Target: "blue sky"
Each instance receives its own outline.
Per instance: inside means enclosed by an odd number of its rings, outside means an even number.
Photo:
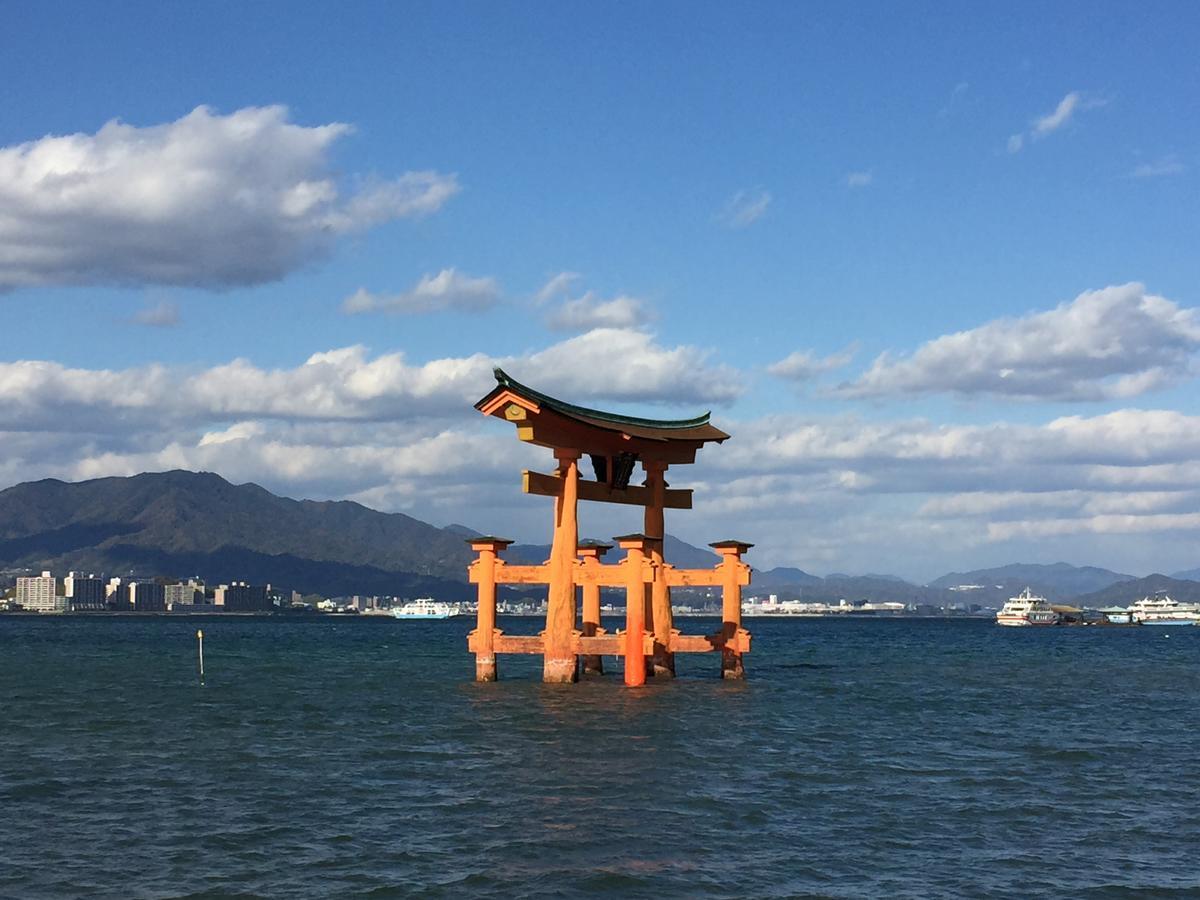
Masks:
[[[575,4],[119,5],[11,3],[0,45],[0,409],[9,425],[0,481],[87,477],[169,467],[207,468],[294,496],[346,497],[425,518],[540,539],[546,514],[539,499],[514,496],[513,468],[549,465],[469,410],[493,360],[573,400],[655,414],[709,408],[736,438],[680,478],[697,486],[697,510],[668,528],[696,543],[733,534],[760,543],[760,562],[824,571],[890,570],[914,578],[1018,559],[1105,564],[1137,573],[1200,567],[1200,419],[1193,372],[1200,343],[1197,167],[1200,163],[1200,12],[1192,4],[826,5]],[[617,513],[592,512],[596,532],[629,524]]]

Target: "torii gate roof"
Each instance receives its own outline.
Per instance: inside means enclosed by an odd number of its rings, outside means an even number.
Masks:
[[[644,457],[659,457],[669,461],[690,462],[674,450],[683,451],[683,456],[694,458],[695,450],[707,442],[722,442],[731,436],[709,423],[709,412],[693,418],[677,420],[655,420],[592,409],[562,401],[520,383],[497,367],[493,371],[498,385],[474,405],[480,412],[510,421],[517,425],[519,438],[539,445],[558,448],[570,447],[588,453],[634,452]]]

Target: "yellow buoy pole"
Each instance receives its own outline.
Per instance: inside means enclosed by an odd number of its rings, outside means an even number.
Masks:
[[[204,666],[203,643],[203,630],[197,630],[198,648],[199,674],[201,684],[203,684],[204,678]]]

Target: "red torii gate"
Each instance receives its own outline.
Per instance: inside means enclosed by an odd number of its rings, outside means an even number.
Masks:
[[[496,368],[497,386],[475,405],[481,413],[514,423],[520,440],[552,449],[558,465],[555,474],[524,471],[524,492],[555,497],[553,542],[549,561],[541,565],[509,565],[499,557],[511,540],[484,535],[468,541],[479,557],[469,568],[470,581],[478,586],[478,626],[468,636],[468,650],[476,655],[476,681],[497,680],[497,653],[543,654],[545,682],[577,682],[581,655],[586,671],[602,671],[601,655],[624,655],[626,685],[642,685],[647,674],[673,676],[675,652],[720,652],[723,678],[744,678],[742,655],[750,650],[750,633],[741,627],[741,588],[750,583],[750,568],[741,557],[753,545],[733,540],[710,544],[722,560],[712,569],[677,569],[663,560],[664,509],[691,509],[692,490],[669,489],[664,476],[669,465],[694,463],[697,450],[708,442],[722,442],[730,436],[710,424],[708,414],[689,420],[661,421],[620,415],[571,405],[524,386]],[[644,506],[644,532],[613,538],[627,555],[619,564],[604,565],[600,559],[612,545],[578,541],[577,503],[582,500]],[[497,584],[548,584],[546,629],[537,636],[510,636],[495,627]],[[713,636],[683,635],[673,627],[670,587],[703,585],[723,587],[723,628]],[[626,629],[609,636],[600,625],[600,587],[626,589]],[[585,454],[591,458],[595,481],[581,480],[578,461]],[[647,477],[644,486],[628,484],[636,463],[640,463]],[[582,629],[577,628],[576,587],[583,591]]]

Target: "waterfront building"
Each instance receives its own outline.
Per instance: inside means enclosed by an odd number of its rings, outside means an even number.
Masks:
[[[106,587],[106,604],[109,609],[117,611],[128,611],[132,608],[131,597],[131,584],[118,577],[113,577]]]
[[[57,579],[48,571],[43,571],[40,576],[17,577],[15,600],[24,609],[41,613],[61,613],[67,610],[66,598],[57,594]]]
[[[165,589],[163,585],[152,582],[130,583],[130,602],[134,610],[138,612],[157,612],[166,611]]]
[[[72,570],[63,580],[64,594],[70,611],[89,610],[102,610],[106,608],[106,587],[102,579],[93,575],[83,576]]]
[[[193,583],[189,581],[188,583],[169,584],[164,586],[164,599],[168,609],[174,609],[185,606],[190,607],[203,602],[203,590],[197,590]]]
[[[222,595],[222,602],[226,612],[256,612],[269,611],[274,608],[270,596],[270,585],[249,585],[244,582],[234,582],[229,585],[221,585]]]

